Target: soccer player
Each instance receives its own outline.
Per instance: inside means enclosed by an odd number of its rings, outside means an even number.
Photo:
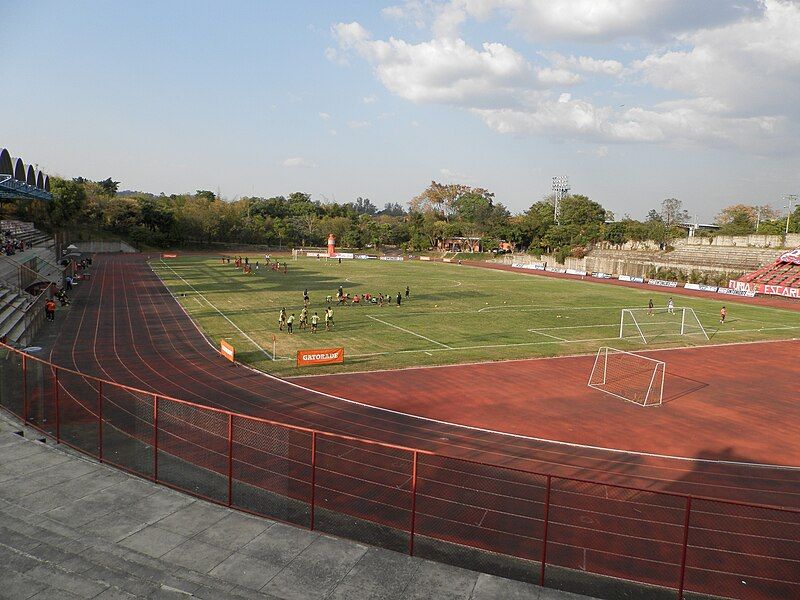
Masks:
[[[294,333],[293,332],[293,323],[295,319],[295,316],[293,312],[288,318],[286,322],[287,326],[287,332],[290,334]]]
[[[307,314],[308,312],[306,307],[303,307],[303,308],[300,313],[299,322],[299,329],[304,330],[306,329],[307,325]]]
[[[325,317],[326,331],[330,331],[334,324],[334,319],[332,307],[328,307],[326,311]]]
[[[311,318],[311,331],[312,333],[316,333],[318,324],[319,322],[319,317],[316,311],[313,316]]]
[[[285,308],[281,308],[279,315],[279,331],[283,331],[284,324],[286,321],[286,313]]]
[[[725,306],[723,306],[720,311],[720,323],[724,325],[727,315],[727,310]]]
[[[674,302],[672,298],[673,297],[670,297],[667,305],[669,314],[675,314],[674,307]]]
[[[650,298],[648,304],[648,310],[647,314],[650,316],[654,315],[653,314],[653,312],[654,304],[652,298]]]
[[[401,306],[402,296],[400,292],[398,292],[396,298],[396,302],[398,307],[400,307]]]
[[[410,288],[407,284],[405,291],[405,295],[406,299],[408,299],[410,294]]]

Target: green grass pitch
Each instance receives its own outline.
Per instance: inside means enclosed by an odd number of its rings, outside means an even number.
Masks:
[[[566,280],[443,263],[364,260],[287,259],[288,274],[263,268],[263,256],[250,256],[253,263],[260,258],[261,268],[249,275],[215,257],[186,255],[176,259],[156,259],[149,263],[184,308],[216,345],[222,337],[234,345],[239,361],[280,376],[385,369],[589,353],[606,344],[625,350],[796,338],[800,332],[800,312],[727,302],[723,296],[698,298],[674,295],[675,306],[693,308],[711,339],[698,336],[655,335],[646,347],[640,338],[618,339],[621,308],[645,307],[651,297],[656,307],[665,307],[671,294],[610,285],[590,280]],[[310,315],[317,311],[322,318],[326,295],[334,296],[335,329],[327,333],[322,322],[318,334],[299,330],[297,319],[293,335],[278,330],[278,313],[282,306],[299,317],[305,288],[310,294]],[[297,350],[344,346],[345,364],[299,368],[295,364]],[[336,290],[340,284],[349,294],[392,294],[392,303],[384,306],[335,306]],[[728,306],[728,320],[723,326],[718,323],[721,306]],[[394,300],[397,292],[403,292],[403,304],[398,308]],[[407,285],[412,291],[407,301],[404,293]]]

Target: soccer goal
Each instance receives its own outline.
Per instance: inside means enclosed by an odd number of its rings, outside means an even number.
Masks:
[[[587,386],[622,399],[644,406],[656,406],[662,404],[665,373],[665,362],[653,359],[636,354],[608,347],[602,347],[598,351]]]
[[[641,339],[645,345],[660,338],[680,336],[699,336],[706,340],[710,339],[692,308],[675,307],[673,308],[638,308],[622,309],[621,314],[619,339]]]

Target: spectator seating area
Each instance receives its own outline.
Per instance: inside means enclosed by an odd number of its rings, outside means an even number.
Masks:
[[[3,219],[0,223],[0,338],[13,345],[29,345],[44,319],[44,304],[53,284],[58,287],[63,286],[65,269],[58,264],[53,238],[35,228],[32,223]]]
[[[800,287],[800,264],[779,259],[771,264],[746,275],[740,278],[739,281],[757,284],[772,285],[790,287]]]

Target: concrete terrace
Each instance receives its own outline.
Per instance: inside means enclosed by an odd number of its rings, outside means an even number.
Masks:
[[[584,597],[436,563],[251,516],[208,503],[128,475],[60,447],[38,441],[41,437],[0,413],[0,599],[76,599],[171,598],[295,600],[316,599],[347,600],[434,599],[451,600],[580,600]]]

